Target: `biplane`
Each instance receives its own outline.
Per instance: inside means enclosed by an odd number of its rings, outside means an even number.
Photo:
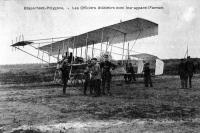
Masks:
[[[136,44],[136,40],[153,36],[158,35],[158,24],[154,22],[141,18],[136,18],[130,20],[111,25],[107,26],[91,31],[78,35],[67,37],[48,38],[44,39],[32,40],[23,40],[11,45],[13,47],[34,57],[42,61],[43,62],[51,64],[50,59],[53,58],[58,61],[60,60],[60,56],[66,53],[72,53],[73,57],[80,57],[84,59],[84,62],[80,63],[77,63],[73,60],[71,63],[72,69],[76,67],[83,66],[86,64],[89,59],[95,57],[95,53],[99,53],[99,57],[103,52],[109,53],[109,55],[115,54],[121,56],[121,60],[120,65],[124,65],[128,61],[130,60],[130,53],[133,49],[130,49],[131,42]],[[29,46],[37,50],[38,54],[35,55],[22,49],[26,46]],[[49,60],[43,58],[44,54],[48,55]],[[42,57],[39,57],[39,51],[42,52]],[[113,48],[117,48],[119,52],[114,51]],[[90,51],[91,58],[88,56]],[[124,47],[128,44],[128,48]]]

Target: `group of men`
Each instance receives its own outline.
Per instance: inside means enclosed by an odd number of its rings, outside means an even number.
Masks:
[[[86,68],[84,72],[85,81],[84,84],[84,92],[83,90],[84,95],[87,95],[87,90],[89,90],[90,94],[96,96],[106,95],[105,94],[111,95],[110,88],[111,78],[112,78],[110,69],[115,69],[115,65],[109,61],[108,55],[104,54],[104,59],[101,63],[97,62],[97,58],[92,58],[90,63],[88,63]],[[192,83],[191,81],[195,70],[193,62],[191,61],[190,56],[188,56],[186,61],[185,59],[181,59],[181,63],[179,64],[178,71],[181,81],[181,87],[183,88],[187,88],[188,80],[190,89],[192,87]],[[63,94],[67,93],[66,92],[67,82],[68,82],[71,68],[71,66],[69,65],[71,61],[71,57],[67,58],[64,58],[61,63],[60,65],[60,69],[62,73],[63,89]],[[143,71],[144,73],[144,81],[145,87],[149,87],[147,86],[153,87],[151,79],[150,69],[149,67],[149,63],[145,63]],[[131,63],[130,62],[127,66],[127,73],[131,74],[126,76],[128,77],[123,77],[125,78],[129,80],[127,81],[135,80],[135,73],[133,67]]]
[[[181,88],[187,88],[188,86],[188,80],[189,82],[189,87],[192,88],[192,81],[193,73],[195,72],[195,68],[193,63],[190,58],[190,57],[189,55],[185,61],[185,59],[181,59],[181,61],[178,68],[178,73],[180,77],[181,83]]]
[[[84,92],[83,90],[84,95],[87,95],[87,91],[89,87],[90,93],[90,94],[95,96],[106,95],[105,90],[107,90],[107,94],[110,95],[111,95],[110,88],[111,76],[111,72],[110,70],[115,68],[115,65],[109,61],[108,55],[106,53],[104,56],[104,61],[100,62],[101,63],[97,62],[97,58],[92,58],[88,63],[84,72],[84,76],[85,80],[84,85]],[[63,94],[67,93],[66,92],[67,82],[68,82],[71,69],[71,64],[70,66],[69,58],[64,58],[61,63],[60,68],[61,72],[62,72],[63,90]]]
[[[151,75],[150,66],[148,65],[150,65],[148,62],[144,64],[143,74],[144,82],[145,87],[149,87],[147,86],[153,87],[152,81],[151,79]],[[126,70],[127,74],[124,75],[124,78],[126,83],[130,83],[132,80],[136,81],[135,73],[134,69],[132,65],[132,63],[128,63],[130,64],[126,64]]]
[[[109,95],[111,95],[110,88],[111,78],[111,72],[110,70],[115,68],[115,65],[108,60],[108,55],[104,55],[104,61],[98,63],[96,58],[92,58],[91,61],[86,68],[86,69],[84,73],[85,77],[84,90],[84,95],[87,95],[87,90],[89,87],[90,93],[91,95],[98,96],[105,95],[107,93]],[[108,92],[105,92],[106,91]]]

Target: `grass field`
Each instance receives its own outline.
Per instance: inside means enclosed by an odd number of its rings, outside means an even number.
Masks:
[[[42,132],[93,132],[115,132],[119,131],[124,132],[196,132],[200,131],[200,119],[199,121],[200,113],[200,91],[198,86],[200,85],[199,78],[198,76],[194,78],[194,87],[191,89],[180,89],[178,77],[171,77],[167,76],[154,79],[154,88],[144,88],[142,83],[128,84],[112,82],[112,90],[113,96],[104,96],[100,97],[84,96],[81,87],[71,87],[67,89],[67,94],[63,95],[61,86],[46,84],[48,83],[19,85],[1,85],[0,90],[0,127],[1,131],[11,131],[12,129],[16,132],[22,131],[22,129],[29,129]]]
[[[20,77],[19,71],[23,76],[25,72],[30,78],[35,76],[36,80],[28,78],[26,82],[21,82],[25,80],[10,76],[1,78],[0,93],[0,132],[10,132],[14,133],[27,132],[37,133],[46,132],[79,132],[83,133],[94,132],[109,132],[151,133],[175,133],[173,132],[186,133],[191,132],[198,133],[200,129],[200,75],[195,75],[193,79],[193,88],[187,89],[180,89],[180,82],[178,76],[162,76],[154,78],[153,77],[154,87],[150,88],[145,88],[142,79],[138,79],[137,82],[129,84],[125,84],[124,81],[113,81],[112,83],[111,90],[114,96],[109,96],[93,97],[89,95],[84,96],[82,87],[68,87],[66,95],[62,95],[62,86],[56,85],[48,81],[52,78],[53,71],[50,69],[39,69],[42,71],[35,71],[38,69],[31,69],[27,67],[22,69],[15,67],[6,72],[1,69],[1,74],[12,73],[15,77],[16,73]],[[43,80],[38,80],[38,76],[42,79]],[[40,68],[40,65],[34,68]],[[47,80],[42,78],[46,76]],[[45,75],[49,73],[51,75]],[[34,82],[29,81],[34,80]]]
[[[54,71],[55,73],[55,68],[49,67],[46,66],[48,65],[38,64],[21,64],[17,65],[6,65],[0,66],[0,83],[3,84],[19,84],[30,83],[47,82],[53,81]]]

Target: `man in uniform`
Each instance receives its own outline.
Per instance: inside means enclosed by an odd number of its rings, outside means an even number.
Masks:
[[[185,59],[181,59],[181,61],[178,67],[178,73],[180,77],[181,83],[181,88],[187,88],[187,77],[186,68],[186,64],[184,60]]]
[[[132,80],[136,81],[135,76],[134,67],[133,69],[132,63],[129,63],[129,68],[128,73],[132,73],[129,75],[129,82],[133,81]]]
[[[96,58],[92,58],[91,61],[92,61],[91,74],[91,81],[92,83],[93,81],[92,86],[94,90],[95,94],[94,96],[100,96],[101,94],[100,85],[101,87],[101,73],[100,66],[97,62],[97,59]]]
[[[128,74],[126,73],[129,73],[129,67],[127,62],[126,64],[126,68],[125,66],[126,72],[125,76],[124,74],[125,83],[128,83]]]
[[[107,94],[110,95],[111,95],[110,89],[111,77],[112,79],[110,70],[111,68],[114,69],[115,67],[115,65],[111,63],[108,59],[108,55],[106,53],[104,56],[104,60],[105,61],[101,62],[100,66],[102,71],[102,94],[105,95],[105,89],[107,89]]]
[[[86,69],[84,71],[84,80],[85,78],[84,87],[84,95],[86,95],[87,87],[89,86],[90,80],[90,76],[89,63],[86,67]],[[91,94],[91,91],[90,92]]]
[[[144,81],[145,87],[148,87],[150,84],[150,87],[153,87],[151,77],[149,65],[149,63],[145,63],[143,73],[144,71]]]
[[[90,95],[92,95],[94,90],[92,89],[94,89],[93,85],[94,87],[91,77],[91,69],[92,65],[90,61],[89,61],[87,65],[85,70],[84,71],[84,77],[85,81],[84,86],[84,95],[86,95],[87,88],[89,87],[90,89]]]
[[[67,83],[69,79],[70,67],[69,62],[68,64],[68,59],[67,58],[62,62],[61,67],[61,69],[60,67],[62,74],[63,88],[63,94],[67,93],[66,92]]]
[[[193,74],[195,71],[194,63],[193,62],[190,58],[190,56],[187,57],[186,66],[187,80],[187,84],[189,79],[189,86],[191,89],[192,85],[192,80]]]

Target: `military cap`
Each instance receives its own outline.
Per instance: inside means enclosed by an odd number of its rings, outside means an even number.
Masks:
[[[97,61],[97,58],[93,58],[90,60],[94,60]]]
[[[105,55],[102,57],[107,58],[109,57],[108,54],[103,54]]]

